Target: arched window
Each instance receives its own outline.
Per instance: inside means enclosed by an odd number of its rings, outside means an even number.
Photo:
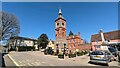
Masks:
[[[57,23],[57,26],[59,26],[59,23]]]
[[[62,23],[62,26],[64,26],[64,23]]]

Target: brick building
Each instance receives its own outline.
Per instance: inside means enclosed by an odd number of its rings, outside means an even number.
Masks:
[[[101,50],[101,47],[100,47],[102,43],[103,43],[107,44],[120,42],[120,30],[115,30],[117,31],[104,32],[103,33],[102,31],[97,34],[92,35],[91,37],[92,49],[94,50],[98,49],[96,50]],[[101,36],[103,35],[103,37]],[[102,32],[102,35],[101,34]]]
[[[56,39],[55,44],[56,48],[55,46],[56,51],[58,48],[60,52],[61,51],[63,50],[61,49],[75,50],[79,48],[79,44],[83,44],[82,40],[80,36],[80,32],[78,32],[78,35],[66,36],[66,20],[63,18],[61,9],[59,9],[58,17],[55,21],[55,30],[56,34],[55,35]]]
[[[83,42],[80,36],[80,32],[78,32],[78,35],[75,35],[67,36],[67,42],[68,44],[67,45],[69,50],[74,51],[77,49],[79,49],[79,45],[82,44],[83,44]]]
[[[67,44],[66,35],[66,20],[63,18],[62,13],[60,8],[59,11],[58,17],[55,21],[55,28],[56,34],[55,35],[56,39],[55,43],[56,47],[57,50],[58,48],[60,52],[62,48],[63,50],[64,48]]]

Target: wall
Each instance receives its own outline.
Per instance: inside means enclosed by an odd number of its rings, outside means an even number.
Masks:
[[[75,48],[72,48],[68,50],[74,51],[78,50],[77,49],[81,51],[84,50],[91,50],[92,46],[91,44],[81,44]]]
[[[98,41],[97,45],[96,42],[92,42],[92,49],[95,50],[101,50],[101,48],[96,48],[96,47],[101,45],[102,43],[102,41]],[[120,39],[115,39],[117,40],[110,40],[110,42],[106,42],[106,44],[117,42],[120,42]]]

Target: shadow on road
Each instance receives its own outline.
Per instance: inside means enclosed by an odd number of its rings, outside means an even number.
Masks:
[[[5,64],[4,58],[2,57],[6,54],[4,53],[0,53],[0,67],[6,67]]]
[[[110,66],[108,64],[98,63],[90,62],[90,61],[87,63],[91,64],[103,66]]]

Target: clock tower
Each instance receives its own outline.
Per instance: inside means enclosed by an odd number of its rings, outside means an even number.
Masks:
[[[55,33],[56,41],[56,45],[59,49],[60,50],[65,48],[63,47],[65,47],[67,42],[66,39],[66,20],[63,18],[61,9],[59,9],[58,17],[55,21],[55,27],[56,35]]]

